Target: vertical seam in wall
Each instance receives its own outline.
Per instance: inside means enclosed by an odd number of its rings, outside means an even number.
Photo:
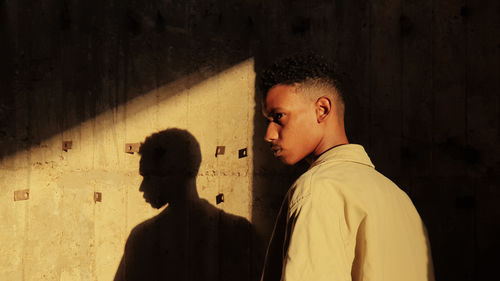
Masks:
[[[114,99],[113,120],[115,124],[117,123],[119,124],[120,100],[120,47],[121,37],[120,32],[111,27],[111,32],[115,34],[117,37],[113,39],[113,45],[114,56],[110,55],[112,61],[112,65],[114,72],[111,79],[114,85]],[[113,126],[113,131],[115,143],[116,151],[116,160],[118,165],[120,165],[120,151],[119,138],[117,135],[115,126]],[[113,9],[112,17],[118,17],[119,12],[115,9]]]
[[[431,128],[430,137],[431,141],[430,158],[430,177],[433,178],[434,174],[434,134],[435,128],[434,130],[435,124],[435,101],[434,78],[434,70],[435,66],[434,53],[434,37],[435,9],[435,4],[434,0],[431,0],[431,13],[432,11],[431,18],[431,42],[430,46],[431,64],[430,77],[431,99]]]
[[[110,129],[111,129],[113,136],[113,140],[115,148],[116,158],[116,162],[119,166],[120,160],[120,146],[118,140],[117,132],[116,128],[119,123],[118,122],[118,115],[119,105],[115,98],[115,103],[112,110],[112,120],[113,124]]]
[[[193,75],[189,75],[190,70],[187,75],[186,84],[186,124],[185,122],[186,129],[190,127],[189,125],[190,121],[189,115],[190,103],[190,94],[192,85],[191,82]],[[191,3],[186,5],[184,18],[185,22],[188,26],[188,32],[191,32],[191,26],[189,22],[189,17],[188,15],[191,11]],[[190,273],[186,265],[183,269],[183,275],[189,279],[191,278]],[[185,231],[189,234],[190,227],[188,219],[184,218],[187,223],[185,227],[186,227]],[[189,236],[184,241],[184,246],[189,245]],[[183,258],[183,262],[187,265],[186,259],[189,260],[189,254]],[[189,44],[189,49],[191,53],[193,49],[192,46],[192,40]],[[192,55],[189,60],[189,66],[193,65]],[[195,187],[196,185],[196,179],[195,181]],[[187,248],[189,252],[189,247],[187,247]],[[201,151],[201,146],[200,149]]]
[[[468,145],[468,93],[469,83],[468,71],[470,67],[468,58],[469,52],[469,45],[468,47],[469,39],[468,41],[469,23],[467,18],[463,19],[464,23],[464,39],[465,43],[464,54],[464,107],[464,129],[465,145]],[[464,0],[464,6],[467,10],[467,0]],[[467,178],[467,168],[465,165],[465,174]]]
[[[26,277],[26,266],[25,261],[27,245],[26,245],[28,240],[29,234],[28,236],[29,228],[29,200],[26,200],[25,208],[24,229],[24,233],[22,257],[21,261],[22,267],[22,280],[26,280],[25,275]],[[28,151],[27,162],[28,162],[27,175],[27,187],[29,190],[30,186],[30,179],[31,175],[30,170],[30,151]]]
[[[91,254],[93,254],[92,265],[92,273],[95,281],[96,279],[97,281],[97,270],[96,266],[97,262],[97,256],[96,235],[97,231],[96,228],[97,216],[96,218],[97,210],[96,212],[97,205],[95,200],[94,197],[93,197],[91,203],[93,208],[93,227],[92,244],[92,248],[91,246],[92,251]],[[92,190],[93,188],[92,196],[96,196],[95,195],[96,189],[96,182],[92,180]]]
[[[66,105],[68,105],[68,97],[66,89],[62,77],[60,80],[60,85],[61,97],[63,108],[62,107],[63,116],[60,121],[60,127],[62,131],[60,135],[61,139],[61,144],[64,140],[65,132],[70,130],[68,125],[68,110]],[[61,272],[61,268],[62,252],[61,247],[58,248],[57,269],[57,274],[60,280]],[[61,194],[58,204],[58,211],[60,210],[63,203],[64,195],[64,186],[57,185],[56,189],[60,190]],[[62,43],[64,41],[62,32],[61,31],[58,44],[63,45],[63,46],[59,48],[59,60],[63,61],[63,51],[64,45]],[[57,231],[58,231],[59,242],[58,245],[63,245],[62,243],[63,231],[61,226]],[[59,150],[59,158],[67,163],[68,163],[68,159],[64,157],[63,150]],[[63,62],[60,70],[64,73],[65,68]]]
[[[29,97],[27,101],[28,108],[27,119],[27,134],[28,138],[26,151],[27,150],[26,160],[27,168],[27,175],[26,188],[31,191],[31,175],[32,169],[31,163],[32,155],[33,129],[33,96],[33,92],[29,92]],[[29,221],[30,215],[30,207],[29,200],[26,200],[25,209],[25,222],[24,237],[23,245],[22,266],[23,269],[22,274],[23,281],[26,279],[26,266],[25,261],[27,245],[26,245],[28,240],[30,227]]]
[[[114,58],[110,55],[110,59],[113,69],[114,67],[114,75],[110,78],[114,85],[114,90],[112,85],[110,91],[113,98],[112,119],[113,125],[111,129],[112,130],[114,145],[115,145],[116,163],[118,166],[120,163],[120,158],[119,145],[118,138],[116,130],[117,124],[119,124],[118,120],[119,104],[119,84],[118,80],[119,74],[119,69],[117,65],[118,55]],[[115,53],[119,53],[119,50],[115,51]]]
[[[95,135],[96,137],[96,124],[97,114],[95,113],[93,117],[93,118],[89,119],[91,120],[92,128],[92,162],[91,169],[94,170],[95,170],[96,166],[95,160],[96,140]],[[95,100],[93,104],[94,110],[95,110],[97,106],[97,102]]]
[[[404,131],[405,117],[404,98],[407,93],[404,89],[404,54],[405,56],[404,47],[404,37],[401,31],[402,27],[401,26],[401,18],[404,14],[404,0],[400,0],[400,16],[398,20],[399,25],[398,26],[399,36],[400,40],[399,49],[399,60],[400,74],[399,72],[400,88],[399,90],[400,94],[400,111],[401,116],[400,121],[400,137],[399,160],[399,173],[398,177],[400,182],[403,180],[402,165],[401,149],[404,144],[405,140]],[[410,196],[411,194],[411,185],[409,185],[404,187]]]
[[[222,266],[221,262],[222,258],[222,254],[221,250],[223,242],[222,237],[221,221],[224,209],[224,200],[218,207],[221,211],[218,212],[217,221],[217,235],[218,251],[217,255],[218,259],[217,261],[218,271],[217,276],[221,279]],[[221,178],[223,173],[221,173],[219,163],[219,157],[216,157],[215,164],[215,175],[217,182],[217,196],[222,193],[223,195],[221,184]],[[219,106],[217,106],[215,115],[216,117],[215,131],[217,144],[221,141],[219,137],[220,135],[220,128],[219,124],[222,122],[220,113],[221,111]],[[220,88],[220,84],[221,74],[219,71],[219,74],[215,76],[216,94],[216,101],[217,105],[220,105]],[[216,51],[218,54],[219,50]]]
[[[223,210],[224,212],[224,200],[219,206],[220,211],[218,212],[217,221],[217,241],[218,245],[217,262],[218,269],[217,276],[221,279],[222,267],[222,262],[221,264],[222,257],[222,253],[221,249],[224,242],[222,239],[223,238],[222,233],[223,229],[221,229]],[[217,121],[215,125],[215,138],[218,145],[221,142],[220,135],[221,130],[219,124],[224,121],[221,118],[221,107],[217,106],[215,115]],[[223,174],[220,170],[219,161],[219,157],[216,157],[215,162],[215,176],[217,180],[217,195],[224,194],[221,185],[221,178]],[[221,71],[219,74],[215,76],[215,93],[217,105],[223,104],[220,101],[220,80],[224,74],[221,75]],[[215,51],[218,55],[219,50]]]
[[[470,71],[469,45],[470,19],[466,17],[462,19],[464,22],[464,39],[465,43],[464,68],[464,81],[465,85],[464,94],[464,118],[465,148],[467,148],[469,144],[469,135],[468,131],[469,127],[469,114],[468,110],[469,106],[469,91],[470,87],[469,78],[468,72]],[[473,241],[472,241],[474,257],[473,260],[473,280],[477,275],[477,260],[478,256],[477,241],[477,207],[474,207],[472,216],[473,234]],[[467,162],[464,167],[464,173],[466,178],[465,181],[468,186],[472,185],[472,190],[474,201],[477,196],[477,188],[475,184],[473,184],[471,179],[469,175],[469,170]],[[464,0],[464,6],[467,11],[469,9],[467,0]]]
[[[497,139],[500,139],[500,98],[497,98]],[[497,73],[500,77],[500,41],[498,35],[497,37],[497,47],[496,51],[497,57]],[[499,1],[496,1],[498,6],[496,7],[497,9],[497,15],[500,15],[500,6]],[[500,30],[500,17],[497,16],[497,24],[496,22],[498,29],[496,30]],[[497,79],[498,87],[497,89],[500,89],[500,79]]]
[[[124,102],[123,109],[123,130],[124,141],[127,142],[127,117],[128,101],[127,97],[128,81],[128,69],[130,56],[129,55],[129,50],[128,43],[124,43],[127,32],[121,31],[120,39],[121,37],[120,46],[124,47],[123,54],[124,52],[123,61],[123,104]],[[129,200],[129,195],[128,188],[125,188],[124,200],[125,202],[125,231],[124,235],[126,238],[128,234],[127,231],[129,228],[129,210],[128,206]],[[125,162],[127,158],[123,158]]]
[[[185,124],[186,128],[189,128],[190,119],[189,118],[190,99],[190,93],[191,89],[189,83],[190,85],[191,76],[188,75],[186,81],[185,90],[186,88],[186,122]]]
[[[255,89],[253,90],[248,91],[247,100],[247,113],[246,134],[247,149],[251,154],[251,159],[250,157],[246,160],[247,162],[246,176],[248,180],[247,189],[247,196],[248,200],[247,213],[251,224],[252,222],[252,209],[253,195],[252,193],[253,177],[250,172],[251,166],[253,163],[254,152],[249,149],[254,147],[251,138],[253,135],[253,128],[250,134],[250,122],[253,122],[254,118],[252,118],[251,113],[254,109],[252,101],[254,98],[251,93],[253,92],[255,96]],[[254,68],[254,59],[252,57],[248,60],[250,72],[245,71],[246,75],[247,73],[246,81],[252,81],[252,72]],[[252,89],[252,86],[249,87]],[[254,85],[255,83],[251,84]]]
[[[251,168],[253,171],[253,162],[254,154],[253,149],[249,150],[253,147],[252,139],[253,135],[254,127],[250,125],[253,120],[252,112],[254,112],[254,107],[252,101],[255,95],[255,83],[256,82],[252,83],[248,92],[247,99],[247,134],[246,138],[247,142],[247,148],[251,153],[251,159],[249,156],[247,160],[247,166],[246,173],[245,177],[248,179],[247,190],[248,205],[247,210],[247,216],[249,220],[249,228],[247,233],[249,237],[247,241],[248,257],[248,269],[249,279],[252,279],[253,275],[253,246],[253,240],[252,231],[253,227],[252,220],[253,192],[252,194],[253,178],[253,173],[250,172]],[[254,69],[254,59],[250,57],[249,64],[249,71],[245,71],[247,74],[247,80],[254,81],[252,72]],[[253,131],[250,134],[250,129]]]
[[[155,88],[154,88],[156,100],[155,109],[155,122],[154,127],[156,132],[157,132],[162,129],[164,129],[159,127],[159,123],[160,93],[160,77],[159,79],[160,73],[159,75],[160,69],[159,62],[157,61],[161,60],[157,57],[154,65],[155,69]],[[155,44],[154,48],[156,49],[156,44]]]
[[[216,104],[217,106],[214,114],[216,118],[215,127],[215,133],[216,145],[217,145],[221,142],[220,137],[220,131],[221,131],[219,126],[220,122],[224,122],[221,119],[220,109],[219,105],[221,105],[222,104],[220,100],[220,79],[221,75],[219,72],[219,75],[214,76],[215,80],[216,98]],[[221,179],[222,174],[220,170],[219,161],[219,157],[216,157],[215,162],[215,176],[217,180],[217,193],[220,194],[222,193],[221,182],[220,177]],[[224,203],[219,206],[220,209],[224,210]]]
[[[369,2],[368,5],[368,58],[367,56],[368,64],[368,112],[369,110],[368,117],[368,127],[369,125],[368,131],[369,135],[368,142],[368,151],[371,151],[372,147],[372,132],[373,128],[372,121],[372,112],[373,114],[372,105],[372,87],[373,85],[372,80],[373,78],[371,73],[372,65],[372,16],[371,18],[372,12],[372,2]]]
[[[500,139],[500,98],[498,98],[497,101],[497,128],[497,139]],[[498,35],[497,37],[497,47],[496,51],[497,57],[497,73],[500,77],[500,41]],[[497,15],[500,15],[500,6],[499,1],[496,1],[497,5]],[[496,30],[500,30],[500,17],[498,16],[496,18],[497,20],[497,24],[496,22],[498,29]],[[500,89],[500,79],[497,79],[498,87],[497,89]]]
[[[63,257],[62,250],[63,249],[59,248],[58,263],[58,267],[59,279],[60,277],[62,272],[61,271],[61,266]],[[61,209],[61,206],[64,206],[64,201],[65,189],[63,184],[61,187],[60,207]],[[63,245],[63,241],[64,233],[61,226],[59,240],[59,244],[57,245]]]

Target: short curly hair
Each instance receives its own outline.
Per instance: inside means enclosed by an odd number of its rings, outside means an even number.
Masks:
[[[297,53],[297,54],[280,59],[259,74],[261,75],[257,80],[257,91],[265,98],[269,90],[276,85],[281,84],[286,85],[301,84],[311,82],[315,84],[320,84],[327,85],[334,88],[339,96],[342,97],[340,81],[333,68],[325,58],[312,53]]]

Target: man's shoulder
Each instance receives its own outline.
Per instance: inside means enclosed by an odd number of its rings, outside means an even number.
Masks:
[[[300,176],[295,182],[290,189],[288,194],[289,202],[289,206],[292,207],[297,204],[310,199],[312,195],[319,192],[323,189],[327,189],[331,192],[338,192],[337,187],[341,185],[342,180],[339,173],[335,169],[331,169],[331,167],[325,167],[329,165],[320,165],[311,168]]]
[[[352,202],[368,196],[372,193],[382,191],[377,187],[391,185],[392,182],[378,172],[372,167],[363,164],[349,161],[328,161],[314,166],[299,177],[290,189],[288,196],[291,207],[292,206],[302,201],[311,199],[313,194],[317,201],[326,198],[338,197]]]

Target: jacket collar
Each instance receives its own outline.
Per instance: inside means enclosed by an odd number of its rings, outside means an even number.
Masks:
[[[362,146],[357,144],[345,144],[338,146],[334,147],[324,152],[311,164],[310,168],[320,165],[323,163],[334,161],[355,162],[375,168],[369,157]]]

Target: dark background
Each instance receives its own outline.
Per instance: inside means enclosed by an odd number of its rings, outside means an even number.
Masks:
[[[313,50],[332,60],[344,79],[345,93],[348,98],[346,125],[350,142],[363,144],[378,170],[390,178],[409,194],[427,226],[431,243],[437,280],[495,280],[500,231],[500,210],[497,206],[500,198],[500,97],[500,1],[426,0],[246,1],[191,0],[187,1],[141,1],[53,0],[36,2],[25,0],[0,0],[0,157],[28,148],[53,135],[124,103],[138,95],[194,72],[202,70],[213,74],[253,56],[257,73],[278,56],[300,50]],[[253,224],[266,242],[284,192],[303,167],[295,168],[284,167],[271,158],[266,145],[262,142],[265,124],[260,115],[260,99],[256,97],[254,148],[254,194]],[[263,246],[256,245],[256,252],[263,252]]]

